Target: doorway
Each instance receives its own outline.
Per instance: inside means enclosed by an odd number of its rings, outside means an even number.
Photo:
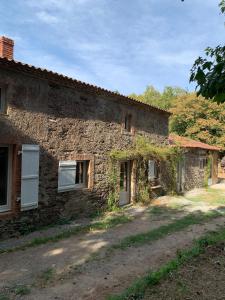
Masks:
[[[0,212],[1,212],[9,210],[10,206],[10,186],[11,168],[11,155],[10,146],[0,145]]]
[[[130,203],[131,191],[131,162],[129,161],[125,161],[127,162],[121,162],[120,167],[120,190],[119,205],[122,206]]]
[[[177,169],[177,191],[181,193],[184,192],[184,158],[182,159],[178,162]]]

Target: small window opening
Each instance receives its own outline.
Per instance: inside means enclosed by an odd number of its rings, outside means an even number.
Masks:
[[[129,114],[125,116],[125,122],[124,126],[125,130],[127,130],[129,132],[131,132],[132,125],[131,127],[132,120],[132,116]]]
[[[1,87],[0,88],[0,113],[6,113],[6,101],[4,89]]]

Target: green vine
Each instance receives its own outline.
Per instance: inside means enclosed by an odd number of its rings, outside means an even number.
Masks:
[[[212,162],[212,158],[210,155],[207,160],[207,165],[205,169],[204,170],[204,187],[208,187],[209,185],[208,181],[210,177],[211,173]]]
[[[178,146],[168,147],[170,146],[158,146],[156,145],[146,138],[142,136],[138,136],[135,140],[133,144],[129,149],[125,150],[112,150],[109,155],[110,159],[110,172],[108,178],[110,191],[108,195],[108,206],[110,210],[114,209],[118,206],[119,196],[119,192],[118,187],[119,177],[118,162],[128,160],[135,160],[137,163],[137,177],[136,182],[137,186],[136,197],[136,201],[146,203],[152,198],[152,190],[150,185],[148,181],[148,176],[147,172],[148,160],[153,159],[158,165],[163,164],[164,169],[166,170],[167,192],[176,192],[177,165],[178,161],[181,157],[181,148]]]
[[[109,173],[108,174],[108,179],[109,193],[107,199],[108,210],[111,211],[113,211],[117,209],[118,207],[119,198],[118,183],[118,175],[119,177],[117,165],[112,161],[110,161]]]

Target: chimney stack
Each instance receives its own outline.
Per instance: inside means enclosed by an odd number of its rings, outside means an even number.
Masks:
[[[0,39],[0,57],[2,58],[6,58],[10,60],[14,59],[13,58],[14,42],[13,40],[3,36],[1,36]]]

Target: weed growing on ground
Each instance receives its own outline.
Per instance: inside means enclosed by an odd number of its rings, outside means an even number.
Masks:
[[[124,238],[121,242],[112,246],[112,250],[115,249],[120,249],[124,250],[128,248],[128,247],[135,246],[135,247],[140,246],[159,239],[162,238],[168,234],[169,234],[180,231],[184,229],[189,226],[193,225],[200,224],[209,220],[223,215],[223,214],[217,211],[211,211],[213,212],[205,213],[206,214],[193,213],[186,216],[168,224],[169,225],[164,225],[145,233],[142,233]]]
[[[177,254],[176,258],[170,261],[155,272],[151,272],[145,276],[135,281],[130,288],[120,295],[110,296],[109,295],[108,300],[134,300],[132,299],[138,300],[143,299],[146,289],[159,283],[163,279],[164,279],[170,274],[189,261],[193,258],[196,257],[205,252],[205,249],[210,245],[214,245],[225,239],[225,228],[221,228],[216,232],[211,232],[194,242],[194,246],[190,249],[181,251]]]
[[[21,295],[19,296],[27,295],[29,294],[31,290],[30,289],[28,286],[24,285],[19,285],[15,287],[13,291],[16,295]]]
[[[23,245],[8,249],[0,249],[0,254],[5,253],[16,252],[14,251],[22,250],[33,247],[45,244],[49,242],[53,242],[51,243],[57,242],[60,240],[65,239],[82,232],[84,233],[89,232],[95,230],[106,230],[113,227],[117,226],[117,225],[126,223],[131,221],[132,217],[127,216],[124,214],[120,215],[114,216],[108,216],[103,219],[100,220],[88,225],[80,226],[66,230],[56,235],[52,236],[35,238]]]

